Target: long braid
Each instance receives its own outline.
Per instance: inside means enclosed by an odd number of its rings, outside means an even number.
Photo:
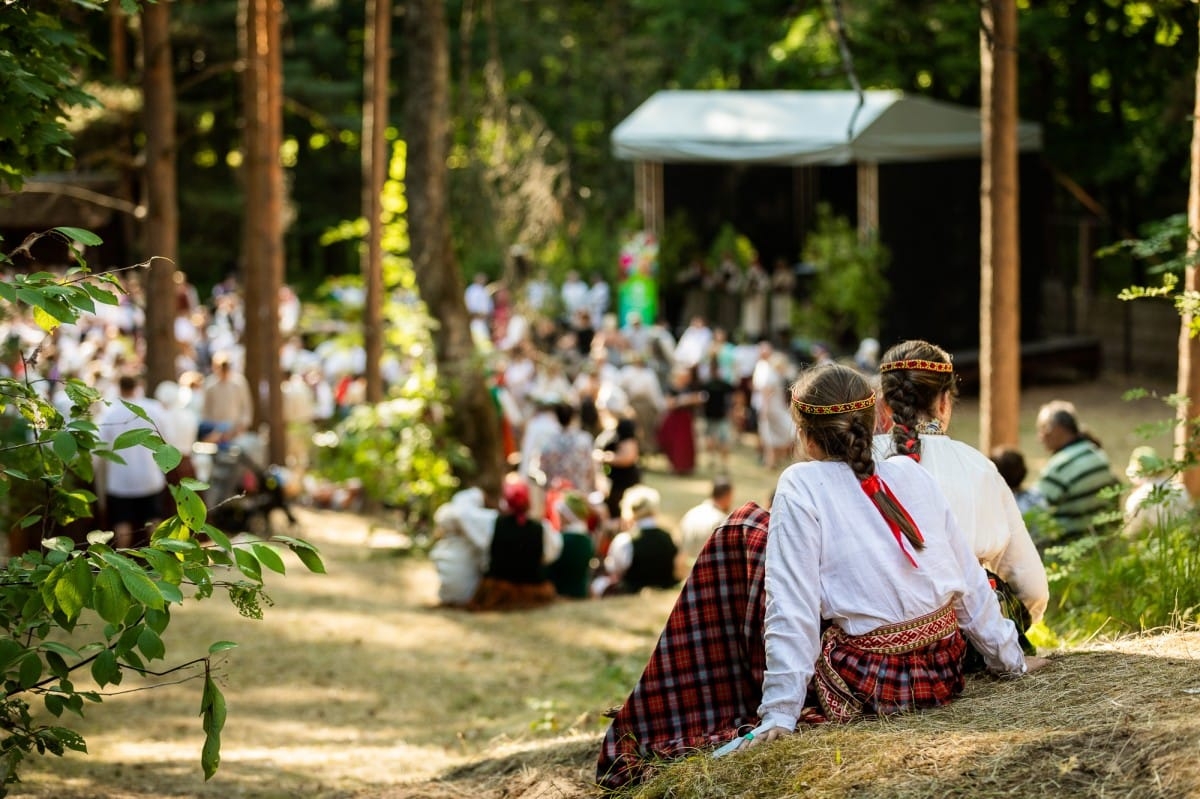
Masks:
[[[921,340],[909,340],[893,346],[882,356],[880,384],[884,399],[892,411],[893,426],[891,433],[895,452],[920,460],[921,446],[918,424],[922,414],[933,416],[933,410],[942,394],[949,391],[953,397],[957,392],[957,384],[951,366],[950,356],[941,348]]]
[[[826,407],[853,402],[871,393],[864,379],[853,370],[835,365],[813,369],[793,387],[793,414],[799,428],[817,443],[828,456],[838,459],[848,464],[870,499],[891,526],[898,529],[916,550],[924,549],[924,540],[913,521],[878,478],[872,452],[873,408],[852,412],[837,412],[825,414],[809,414],[800,410],[804,406],[822,405]]]

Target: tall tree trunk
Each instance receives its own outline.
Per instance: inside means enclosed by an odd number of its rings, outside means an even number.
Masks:
[[[146,388],[149,393],[161,382],[175,379],[177,346],[174,331],[176,303],[175,286],[178,252],[178,213],[175,128],[176,116],[169,28],[169,2],[145,5],[142,12],[143,112],[145,135],[144,193],[148,212],[144,227],[146,256],[152,259],[145,287],[146,315]]]
[[[1188,399],[1178,410],[1179,424],[1175,430],[1176,458],[1184,460],[1191,448],[1194,456],[1192,423],[1200,413],[1200,339],[1192,335],[1191,328],[1196,316],[1195,310],[1183,314],[1178,349],[1177,393]],[[1192,234],[1188,238],[1187,249],[1191,257],[1185,271],[1184,290],[1190,292],[1200,291],[1200,274],[1194,262],[1198,247],[1197,233],[1200,229],[1200,66],[1197,69],[1193,119],[1193,136],[1191,144],[1191,166],[1187,215],[1188,227]],[[1200,466],[1184,471],[1182,478],[1189,495],[1194,499],[1200,496]]]
[[[382,266],[382,194],[389,161],[389,150],[385,137],[388,112],[388,98],[392,0],[367,0],[365,33],[363,130],[361,147],[363,184],[362,211],[368,222],[368,233],[363,255],[363,268],[366,297],[364,312],[364,334],[366,361],[366,395],[368,402],[377,403],[383,399],[383,381],[380,367],[383,347],[382,297],[383,293]]]
[[[411,253],[418,289],[432,316],[440,322],[434,333],[438,374],[450,393],[451,424],[459,440],[469,449],[475,463],[474,473],[458,475],[465,483],[478,486],[492,497],[498,496],[504,466],[498,419],[470,333],[463,282],[451,245],[448,211],[448,179],[446,161],[448,142],[448,38],[442,0],[408,0],[405,18],[408,59],[407,72],[408,90],[404,116],[407,139],[407,175],[408,215]]]
[[[1015,0],[988,0],[982,5],[981,58],[982,102],[981,256],[980,329],[981,404],[980,449],[986,453],[998,445],[1015,445],[1019,438],[1020,356],[1018,188],[1017,107],[1017,14]]]
[[[245,195],[246,200],[243,280],[245,309],[245,330],[243,336],[246,375],[255,400],[255,425],[269,425],[269,457],[274,462],[283,462],[285,445],[282,415],[278,298],[283,272],[282,212],[283,178],[279,152],[282,134],[282,78],[280,44],[281,9],[277,0],[243,0],[244,107]]]

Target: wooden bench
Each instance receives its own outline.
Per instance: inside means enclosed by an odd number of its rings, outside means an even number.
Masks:
[[[1102,350],[1099,338],[1088,336],[1060,336],[1021,343],[1020,367],[1022,384],[1033,384],[1093,380],[1099,375],[1102,363]],[[978,393],[980,385],[979,350],[961,350],[953,352],[953,361],[962,392]]]

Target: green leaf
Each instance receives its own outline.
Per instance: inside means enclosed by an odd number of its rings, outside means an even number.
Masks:
[[[177,467],[182,461],[182,456],[179,450],[167,443],[155,448],[153,454],[153,458],[163,472],[168,472]]]
[[[75,558],[67,568],[55,586],[54,592],[56,604],[69,619],[76,619],[93,593],[93,578],[90,566],[85,558]]]
[[[206,780],[210,779],[217,771],[220,761],[220,735],[226,719],[226,708],[224,698],[220,690],[209,674],[206,674],[201,706],[202,725],[206,735],[201,757],[201,761]]]
[[[74,543],[71,538],[64,536],[59,536],[49,539],[42,539],[41,545],[48,550],[66,553],[70,553],[74,548]]]
[[[53,436],[52,443],[52,448],[56,456],[63,461],[68,461],[72,459],[78,451],[78,445],[73,435],[69,432],[65,430],[60,430]]]
[[[28,689],[38,682],[41,678],[43,673],[43,665],[41,660],[36,654],[32,653],[21,662],[18,675],[18,681],[22,689]]]
[[[54,693],[47,693],[44,697],[44,703],[47,711],[56,717],[60,717],[65,707],[65,700],[62,695]]]
[[[102,544],[107,545],[115,536],[114,531],[94,530],[87,534],[86,539],[89,545]]]
[[[218,547],[227,552],[232,552],[233,548],[230,539],[220,530],[214,526],[206,523],[199,529],[202,533],[210,538]]]
[[[122,399],[121,402],[125,407],[128,410],[132,413],[148,423],[152,429],[154,425],[144,408],[134,403]],[[151,430],[151,435],[153,435],[153,430]]]
[[[151,609],[146,612],[145,620],[147,625],[157,633],[161,635],[165,630],[169,624],[170,620],[169,610],[165,609],[160,611]]]
[[[111,684],[120,684],[123,674],[117,662],[116,657],[112,650],[106,649],[98,655],[96,659],[92,662],[91,671],[92,676],[96,683],[101,687]]]
[[[254,543],[251,548],[261,564],[281,575],[286,573],[286,568],[282,559],[276,551],[269,545],[260,543]]]
[[[261,582],[262,578],[261,567],[258,561],[252,553],[243,548],[239,547],[234,550],[234,554],[237,565],[243,574],[257,582]]]
[[[138,638],[138,647],[148,660],[162,659],[165,654],[165,647],[158,633],[157,633],[148,626],[142,628]]]
[[[72,241],[87,246],[98,246],[104,243],[102,239],[90,231],[75,227],[62,226],[54,228],[54,230],[64,235]]]
[[[325,567],[318,551],[314,546],[306,541],[286,536],[276,536],[275,540],[288,545],[310,572],[321,574],[326,573]]]
[[[67,645],[56,641],[44,641],[40,644],[40,648],[47,651],[55,652],[65,658],[69,658],[73,660],[81,660],[82,656],[78,651]]]
[[[94,582],[93,593],[93,606],[100,617],[107,622],[116,625],[121,623],[130,608],[130,594],[125,588],[117,569],[109,567],[100,570]]]
[[[156,584],[165,601],[172,604],[182,604],[184,598],[182,592],[179,587],[175,584],[159,581]]]
[[[177,585],[182,581],[183,574],[181,561],[175,556],[155,548],[143,548],[141,552],[163,581]]]
[[[118,435],[112,446],[113,450],[118,450],[132,447],[142,445],[153,436],[155,435],[153,430],[146,428],[137,428],[139,429],[128,430]],[[131,409],[136,408],[136,406],[126,402],[125,405]]]
[[[54,735],[61,744],[74,751],[87,752],[86,744],[84,738],[75,731],[70,729],[58,727],[51,727],[47,732]]]
[[[179,517],[190,529],[198,531],[206,528],[207,508],[202,498],[194,491],[181,485],[172,485],[169,490],[175,500]]]
[[[207,652],[212,655],[235,648],[239,645],[235,642],[227,641],[219,641],[210,645]]]
[[[45,654],[46,663],[50,673],[62,680],[66,680],[69,676],[70,670],[64,658],[56,652],[50,651]]]
[[[150,608],[161,609],[165,606],[163,595],[154,583],[144,572],[131,570],[120,570],[120,577],[125,587],[134,600]]]

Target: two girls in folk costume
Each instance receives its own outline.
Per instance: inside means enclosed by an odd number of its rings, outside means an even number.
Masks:
[[[638,686],[614,718],[598,760],[598,781],[610,788],[644,778],[653,758],[680,756],[691,748],[730,739],[756,723],[765,728],[748,746],[792,732],[799,720],[846,722],[865,715],[888,714],[947,703],[961,692],[965,632],[994,673],[1023,674],[1027,667],[1013,624],[1002,618],[985,577],[932,477],[910,458],[875,462],[870,448],[876,401],[864,378],[850,368],[832,365],[810,369],[791,390],[800,441],[810,460],[788,466],[780,478],[769,515],[757,506],[745,506],[716,531],[700,555]]]
[[[934,478],[945,497],[978,562],[987,570],[1004,612],[1017,626],[1023,648],[1029,655],[1034,652],[1023,633],[1042,618],[1050,594],[1045,569],[1012,492],[992,460],[974,448],[947,436],[957,385],[950,357],[943,349],[925,341],[913,340],[892,346],[880,361],[881,413],[889,415],[892,425],[889,433],[875,436],[874,451],[877,460],[900,455],[919,462]]]

